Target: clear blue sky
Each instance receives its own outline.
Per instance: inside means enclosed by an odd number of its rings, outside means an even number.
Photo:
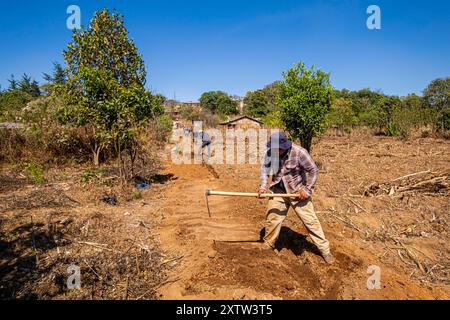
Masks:
[[[148,69],[148,88],[172,98],[176,93],[176,98],[182,100],[197,100],[203,91],[222,90],[232,94],[243,95],[249,90],[254,90],[281,78],[282,72],[300,60],[330,72],[333,85],[338,88],[358,89],[367,87],[381,90],[388,94],[405,95],[409,93],[421,93],[428,83],[435,78],[450,76],[450,0],[375,0],[367,1],[347,0],[297,1],[231,0],[185,0],[173,1],[169,0],[149,1],[140,0],[92,1],[31,1],[0,1],[0,83],[4,89],[11,74],[18,76],[25,72],[41,82],[43,72],[50,72],[52,61],[64,62],[61,53],[70,40],[71,31],[66,28],[66,9],[71,4],[79,4],[82,14],[82,25],[87,25],[95,11],[104,7],[113,8],[124,14],[129,32],[143,55]],[[373,31],[366,28],[367,8],[370,4],[380,5],[382,15],[382,30]]]

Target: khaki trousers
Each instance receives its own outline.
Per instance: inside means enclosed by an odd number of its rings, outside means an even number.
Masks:
[[[328,240],[326,240],[321,224],[316,215],[313,203],[311,199],[304,201],[297,201],[285,198],[270,198],[268,205],[264,240],[269,246],[274,247],[280,233],[282,224],[286,217],[291,206],[297,215],[304,224],[308,231],[312,241],[318,248],[324,256],[330,253],[330,249]],[[285,193],[280,189],[276,187],[272,190],[276,193]]]

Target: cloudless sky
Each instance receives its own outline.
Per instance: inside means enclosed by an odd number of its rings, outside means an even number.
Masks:
[[[186,101],[195,100],[205,91],[220,90],[243,96],[248,90],[255,90],[282,78],[282,72],[301,60],[331,73],[332,86],[354,90],[368,87],[388,94],[405,95],[412,93],[420,94],[430,81],[436,78],[450,76],[450,0],[342,0],[270,0],[203,0],[145,0],[85,1],[68,0],[46,1],[18,0],[14,1],[0,1],[0,84],[4,90],[8,85],[7,79],[13,74],[18,78],[25,72],[42,82],[42,73],[51,71],[52,61],[63,62],[62,52],[70,40],[72,32],[66,28],[67,7],[73,3],[81,7],[82,25],[87,26],[95,11],[107,7],[125,15],[125,21],[130,35],[143,55],[148,70],[147,87],[168,97]],[[366,26],[367,6],[375,4],[381,7],[382,30],[369,30]]]

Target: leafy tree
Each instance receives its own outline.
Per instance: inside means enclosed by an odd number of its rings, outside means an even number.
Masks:
[[[60,121],[79,127],[83,127],[91,138],[91,148],[94,164],[98,166],[101,151],[112,145],[120,163],[121,173],[124,169],[122,158],[122,152],[129,146],[136,146],[134,133],[151,119],[155,118],[163,113],[164,97],[152,94],[144,88],[146,74],[143,60],[132,40],[128,38],[128,32],[124,24],[123,16],[115,13],[111,14],[106,9],[96,13],[88,28],[80,31],[74,31],[72,42],[68,44],[68,48],[64,53],[67,68],[65,72],[67,79],[63,85],[57,87],[57,92],[63,96],[66,106],[58,111]],[[135,149],[130,152],[135,155]]]
[[[399,97],[387,96],[381,96],[378,100],[374,105],[374,110],[376,114],[374,126],[378,128],[380,132],[384,131],[385,134],[389,136],[393,136],[398,134],[397,128],[394,119],[394,115],[396,111],[400,108],[401,104]]]
[[[126,87],[120,85],[111,71],[82,67],[74,77],[69,78],[62,91],[66,106],[59,110],[58,115],[61,122],[84,128],[92,138],[91,145],[91,150],[93,154],[93,161],[95,165],[99,165],[99,158],[101,153],[107,146],[112,144],[119,158],[127,141],[132,140],[134,130],[146,124],[148,120],[156,117],[163,113],[163,97],[153,95],[142,86],[137,85]]]
[[[88,28],[80,30],[74,32],[71,43],[69,43],[68,48],[64,53],[64,57],[66,62],[68,76],[73,77],[77,75],[81,68],[93,68],[110,71],[120,86],[145,85],[146,72],[144,63],[142,57],[134,43],[128,36],[128,31],[124,24],[124,19],[122,15],[116,13],[110,14],[107,8],[102,11],[96,12]]]
[[[280,83],[280,90],[277,99],[278,104],[281,108],[281,118],[287,130],[293,138],[300,139],[302,146],[310,152],[313,137],[323,132],[326,126],[326,119],[331,107],[333,96],[333,90],[330,84],[329,78],[329,74],[319,70],[305,68],[303,61],[283,74],[285,80]]]
[[[250,116],[260,118],[266,116],[269,112],[269,101],[264,91],[262,90],[257,90],[253,92],[249,91],[244,99],[244,113]]]
[[[281,112],[279,111],[274,111],[269,113],[264,117],[262,119],[263,123],[269,127],[271,128],[278,129],[284,129],[284,125],[281,119]]]
[[[347,98],[337,98],[334,102],[331,109],[331,113],[329,115],[330,122],[338,127],[341,132],[346,132],[344,131],[350,132],[353,127],[358,123],[358,119],[352,107],[352,100]]]
[[[227,94],[221,91],[213,91],[209,92],[202,93],[200,100],[201,107],[213,113],[224,115],[230,115],[237,114],[238,110],[238,103],[234,100]]]
[[[424,91],[424,98],[427,105],[431,108],[435,109],[438,113],[437,123],[439,128],[449,130],[450,130],[450,77],[443,79],[436,79],[432,81]]]

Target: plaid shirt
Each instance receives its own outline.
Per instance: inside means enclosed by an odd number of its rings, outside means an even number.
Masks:
[[[303,148],[293,144],[291,148],[283,158],[274,157],[274,161],[278,160],[277,163],[272,164],[271,150],[267,151],[264,158],[264,162],[261,168],[260,187],[262,189],[267,189],[268,179],[270,173],[272,172],[272,182],[269,187],[269,188],[281,182],[283,183],[287,193],[297,194],[303,186],[310,197],[317,179],[319,170],[315,163],[307,151]]]

